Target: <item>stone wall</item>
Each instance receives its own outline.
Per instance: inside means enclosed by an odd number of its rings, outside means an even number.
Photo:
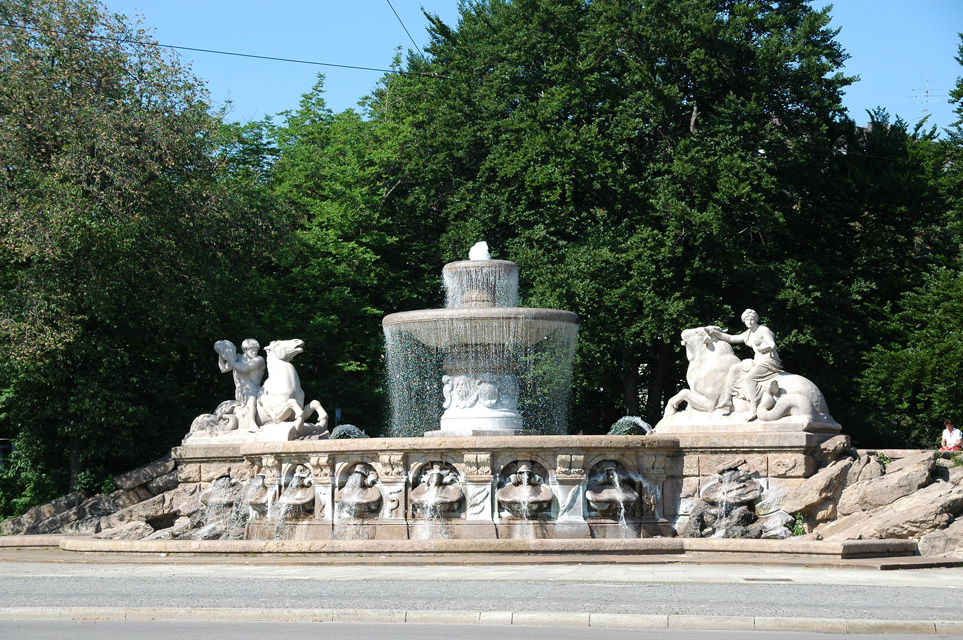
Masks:
[[[117,491],[93,497],[74,493],[0,524],[2,534],[75,533],[110,538],[151,539],[225,536],[226,527],[212,527],[203,507],[223,500],[214,495],[219,483],[233,492],[230,501],[251,500],[250,479],[263,480],[263,500],[232,513],[243,521],[235,536],[312,540],[341,539],[646,537],[705,534],[706,500],[724,473],[733,473],[759,490],[749,495],[755,524],[732,534],[783,538],[795,524],[802,524],[811,540],[919,539],[922,554],[963,556],[963,469],[936,452],[894,451],[884,456],[851,448],[847,437],[799,433],[683,434],[668,436],[542,436],[324,440],[178,447],[167,457],[117,477]],[[523,518],[496,497],[523,466],[538,476],[547,502]],[[625,488],[639,498],[621,512],[590,499],[592,488],[598,493],[599,468],[624,471]],[[417,504],[418,491],[430,469],[447,476],[456,500],[442,513],[431,513]],[[365,478],[369,506],[338,512],[352,473]],[[287,498],[293,509],[277,510]]]

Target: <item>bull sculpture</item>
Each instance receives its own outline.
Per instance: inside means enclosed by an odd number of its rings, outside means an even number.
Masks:
[[[840,426],[831,416],[824,396],[815,384],[803,376],[782,371],[773,371],[762,381],[761,394],[754,412],[748,398],[741,397],[738,388],[740,379],[753,365],[752,359],[742,360],[736,356],[731,345],[719,336],[731,337],[714,325],[683,330],[681,335],[688,362],[686,377],[688,388],[682,390],[668,400],[663,419],[656,428],[687,424],[692,425],[745,424],[756,419],[764,423],[783,422],[797,424],[803,430],[838,431]]]

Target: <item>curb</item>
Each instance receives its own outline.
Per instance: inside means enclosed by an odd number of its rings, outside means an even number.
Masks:
[[[773,617],[682,615],[653,615],[536,611],[399,610],[359,609],[171,608],[74,607],[0,607],[0,620],[120,620],[143,621],[160,620],[193,621],[392,623],[542,626],[759,631],[793,631],[847,634],[963,634],[963,620],[953,621]]]
[[[916,558],[917,544],[914,540],[825,541],[661,538],[609,539],[604,538],[500,539],[411,540],[407,539],[361,540],[163,540],[147,541],[110,540],[87,537],[63,537],[59,546],[63,551],[108,553],[263,554],[315,554],[319,555],[362,554],[410,555],[415,554],[562,554],[574,556],[604,553],[616,555],[676,555],[741,557],[745,555],[764,555],[774,559],[779,558],[818,560],[864,560],[876,558]],[[17,536],[21,540],[30,536]]]

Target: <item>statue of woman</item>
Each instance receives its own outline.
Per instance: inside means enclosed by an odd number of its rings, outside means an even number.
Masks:
[[[740,334],[732,335],[710,328],[709,335],[732,344],[746,344],[754,350],[754,358],[744,360],[732,385],[730,398],[729,411],[733,410],[731,397],[738,396],[746,400],[750,406],[748,421],[755,420],[764,389],[763,383],[784,370],[778,354],[774,334],[765,326],[759,324],[759,314],[752,309],[748,309],[740,316],[748,330]]]

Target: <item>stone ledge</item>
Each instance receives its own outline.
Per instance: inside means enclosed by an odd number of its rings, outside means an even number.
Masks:
[[[65,537],[63,534],[45,534],[43,535],[20,535],[0,536],[0,548],[58,548]]]
[[[370,438],[254,443],[245,444],[234,448],[243,456],[296,454],[310,453],[337,454],[342,452],[359,453],[378,453],[390,451],[418,453],[439,451],[448,452],[452,450],[470,452],[489,450],[532,451],[550,451],[554,454],[577,452],[584,449],[616,451],[654,449],[673,452],[679,449],[679,439],[673,436],[615,436],[591,435],[587,436],[447,436],[408,438]],[[190,447],[180,447],[175,450],[175,455],[178,459],[191,453],[186,451]]]
[[[349,541],[327,540],[302,541],[280,540],[195,541],[185,540],[128,541],[122,540],[100,540],[84,537],[62,538],[60,548],[66,551],[81,552],[159,553],[180,554],[330,554],[429,555],[456,556],[468,554],[513,555],[583,555],[638,556],[655,555],[700,557],[721,555],[742,556],[740,562],[752,561],[744,556],[754,556],[757,561],[778,561],[783,558],[818,558],[826,560],[913,556],[916,552],[916,542],[912,540],[844,541],[706,539],[660,538],[622,539],[546,539],[524,540],[511,539],[481,540],[462,539],[450,540],[363,540]]]
[[[781,631],[827,632],[855,634],[955,634],[963,631],[963,621],[874,619],[857,620],[840,618],[776,617],[684,615],[599,614],[584,612],[533,611],[518,612],[504,611],[393,610],[377,609],[213,608],[58,607],[2,607],[0,611],[0,620],[126,620],[223,621],[385,623],[415,623],[506,625],[623,628],[663,628],[701,630]]]

